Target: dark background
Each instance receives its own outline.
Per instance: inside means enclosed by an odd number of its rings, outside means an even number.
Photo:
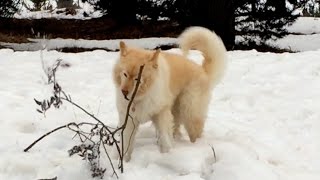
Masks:
[[[297,8],[305,6],[306,2],[299,2],[295,0],[289,0],[295,9],[286,8],[286,0],[268,0],[264,3],[259,0],[167,0],[160,1],[148,0],[80,0],[93,4],[96,10],[102,11],[104,15],[102,17],[88,20],[46,19],[15,19],[11,17],[22,3],[21,0],[9,0],[5,1],[0,1],[0,42],[15,42],[17,43],[28,42],[28,38],[34,38],[39,34],[51,38],[95,39],[99,40],[106,39],[131,38],[156,37],[177,37],[184,28],[191,26],[203,26],[215,31],[223,40],[228,50],[241,49],[256,49],[262,51],[287,51],[273,48],[266,45],[265,41],[269,39],[274,39],[282,37],[288,34],[284,27],[289,24],[295,21],[298,15],[292,15],[292,11]],[[66,8],[64,13],[73,14],[78,7],[72,4],[72,0],[57,0],[58,4],[58,8]],[[46,0],[32,0],[36,5],[33,10],[40,10]],[[243,37],[247,40],[241,44],[235,44],[235,38],[237,34]]]

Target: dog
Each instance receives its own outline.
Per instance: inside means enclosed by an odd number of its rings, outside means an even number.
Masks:
[[[115,64],[113,70],[113,77],[116,88],[116,102],[119,118],[119,127],[124,124],[128,104],[133,94],[135,86],[139,73],[140,66],[145,66],[141,75],[141,83],[136,93],[130,113],[131,118],[127,122],[123,135],[124,160],[129,162],[133,149],[134,141],[139,125],[151,120],[156,128],[159,149],[161,153],[168,152],[172,146],[174,138],[181,136],[180,129],[180,124],[184,125],[191,142],[195,142],[197,138],[201,138],[212,90],[224,74],[227,60],[226,49],[221,39],[214,32],[202,27],[189,27],[178,38],[179,45],[183,53],[182,55],[156,50],[148,50],[126,45],[122,40],[120,43],[120,53],[119,58]],[[201,66],[187,59],[189,49],[195,49],[202,52],[204,59]]]

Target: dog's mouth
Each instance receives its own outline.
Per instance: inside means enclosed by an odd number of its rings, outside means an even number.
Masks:
[[[125,100],[129,101],[132,97],[132,93],[130,92],[126,92],[128,93],[122,93],[123,96]]]
[[[123,98],[128,101],[130,101],[133,97],[133,93],[129,93],[127,94],[123,94]],[[134,97],[135,102],[136,101],[138,101],[144,96],[139,95],[139,93],[136,93]]]
[[[128,95],[124,95],[124,98],[129,101],[130,99],[129,100]]]

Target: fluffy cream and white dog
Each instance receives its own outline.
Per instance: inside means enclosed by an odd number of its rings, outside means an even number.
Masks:
[[[135,135],[140,124],[151,120],[156,128],[160,152],[168,152],[172,145],[174,137],[180,136],[180,125],[183,124],[189,136],[191,142],[195,142],[200,137],[202,133],[209,103],[212,89],[218,82],[222,76],[226,65],[226,49],[221,39],[213,32],[207,29],[200,27],[192,27],[185,30],[179,37],[179,44],[184,55],[179,55],[158,50],[154,51],[127,46],[124,42],[120,42],[120,57],[114,67],[113,75],[116,88],[116,99],[119,116],[119,126],[123,125],[125,118],[127,105],[133,93],[140,66],[144,65],[140,86],[138,90],[130,113],[133,119],[129,119],[125,129],[123,139],[125,154],[124,159],[129,162],[133,149]],[[187,59],[186,55],[190,49],[195,49],[201,51],[204,57],[202,65],[199,65]]]

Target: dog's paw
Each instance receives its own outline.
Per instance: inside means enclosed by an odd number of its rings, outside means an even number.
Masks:
[[[169,152],[172,147],[172,139],[169,137],[162,137],[164,138],[159,138],[158,143],[158,147],[159,145],[160,151],[161,153],[165,153]]]
[[[159,148],[160,148],[160,152],[163,153],[168,153],[169,152],[171,147],[163,145],[160,145]]]
[[[125,162],[129,162],[131,159],[131,155],[126,154],[125,156],[124,154],[124,158]]]
[[[182,138],[182,134],[180,130],[176,130],[175,132],[174,130],[173,137],[175,140],[181,140]]]

